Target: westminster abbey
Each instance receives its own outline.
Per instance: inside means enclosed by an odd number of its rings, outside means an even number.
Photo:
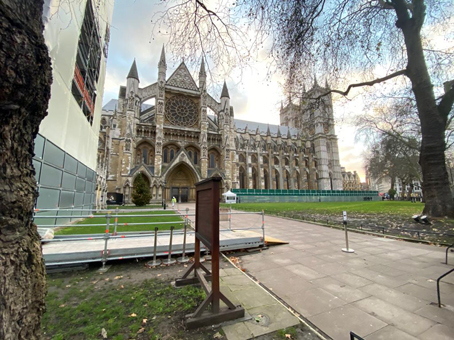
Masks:
[[[223,192],[233,188],[264,189],[301,189],[342,190],[342,179],[337,140],[334,127],[332,99],[330,95],[324,97],[315,105],[312,99],[302,100],[295,104],[290,100],[280,108],[280,126],[235,119],[228,89],[225,82],[219,99],[213,98],[207,91],[205,64],[202,60],[197,85],[183,61],[168,78],[164,48],[158,66],[158,79],[156,83],[141,88],[135,60],[127,77],[126,86],[120,86],[118,100],[113,100],[104,107],[101,123],[98,151],[98,173],[105,172],[103,183],[105,192],[123,194],[125,203],[130,203],[136,175],[143,174],[152,191],[152,201],[157,202],[175,196],[180,202],[195,201],[195,183],[208,177],[217,176],[222,178]],[[303,94],[303,98],[314,98],[325,91],[329,85],[322,87],[315,82],[312,88]],[[154,105],[142,104],[154,98]]]

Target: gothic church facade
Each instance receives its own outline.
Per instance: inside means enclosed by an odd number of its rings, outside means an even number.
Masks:
[[[110,108],[105,107],[102,118],[98,152],[98,172],[105,172],[106,191],[110,193],[122,193],[126,203],[130,203],[135,179],[141,173],[150,187],[153,201],[169,200],[173,195],[181,202],[195,200],[195,183],[208,177],[217,176],[222,178],[223,192],[233,188],[262,189],[301,189],[342,190],[342,180],[336,136],[334,130],[332,102],[330,96],[324,98],[321,105],[311,107],[313,101],[301,102],[297,106],[291,102],[280,110],[280,125],[270,125],[236,119],[225,82],[219,101],[207,93],[205,65],[201,63],[197,85],[183,61],[168,78],[164,48],[158,66],[158,82],[144,87],[139,86],[140,82],[135,60],[127,77],[127,85],[120,87],[118,100],[109,102]],[[307,94],[312,96],[326,90],[315,83],[313,88]],[[155,105],[147,106],[142,104],[153,97]]]

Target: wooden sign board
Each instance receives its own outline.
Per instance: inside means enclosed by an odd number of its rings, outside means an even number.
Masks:
[[[195,328],[203,326],[211,325],[239,318],[244,317],[244,309],[240,306],[236,306],[229,300],[225,296],[220,290],[219,277],[219,210],[220,184],[223,178],[217,177],[213,177],[200,182],[196,184],[196,219],[195,250],[194,263],[182,277],[174,282],[176,287],[197,283],[200,283],[207,296],[206,298],[193,314],[186,316],[186,326],[189,328]],[[200,261],[200,241],[211,251],[211,273]],[[220,303],[221,299],[228,307],[221,308]],[[207,282],[211,279],[211,287]],[[192,272],[193,277],[189,277]],[[207,310],[210,305],[211,309]]]
[[[222,179],[219,177],[214,177],[196,184],[196,237],[201,240],[204,245],[212,252],[215,248],[219,249],[219,211],[220,183]]]

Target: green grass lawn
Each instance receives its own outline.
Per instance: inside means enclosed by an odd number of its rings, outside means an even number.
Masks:
[[[364,215],[371,214],[375,215],[383,213],[408,217],[414,214],[423,212],[424,204],[418,203],[413,203],[406,201],[362,201],[360,202],[333,202],[297,203],[293,202],[285,203],[243,203],[231,205],[233,209],[247,211],[259,211],[264,210],[266,214],[276,215],[280,213],[290,212],[300,212],[321,214],[328,215],[341,215],[344,210],[348,213],[359,214]],[[230,206],[227,203],[222,206]]]
[[[171,330],[175,329],[172,339],[182,339],[184,334],[181,325],[182,315],[193,311],[203,300],[205,295],[201,287],[187,286],[177,290],[168,283],[152,279],[137,283],[127,279],[120,275],[110,278],[97,274],[76,273],[70,281],[64,278],[56,277],[48,277],[48,294],[46,300],[46,310],[42,322],[42,328],[45,339],[59,340],[68,339],[102,339],[101,332],[105,330],[108,339],[120,340],[127,339],[162,339],[165,334]]]
[[[158,227],[160,231],[162,230],[169,230],[172,225],[177,229],[183,228],[184,224],[184,220],[172,210],[168,210],[166,211],[129,212],[119,214],[119,216],[126,215],[150,215],[150,217],[118,217],[118,223],[117,232],[142,231],[154,231],[154,227]],[[107,218],[87,218],[69,227],[65,227],[56,231],[55,235],[91,234],[105,233],[106,228],[105,224]],[[176,222],[173,224],[141,225],[130,225],[130,223],[148,223],[151,222]],[[109,231],[113,233],[115,218],[113,215],[110,220],[110,226]],[[103,226],[83,226],[88,224],[104,224]],[[105,213],[98,213],[94,216],[105,216]],[[153,217],[153,215],[169,215],[169,217],[161,216]],[[114,210],[111,214],[115,214]]]

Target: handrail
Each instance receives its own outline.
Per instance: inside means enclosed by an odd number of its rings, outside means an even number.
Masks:
[[[451,245],[447,247],[445,257],[445,264],[448,264],[448,253],[449,249],[454,247],[454,243],[452,244]]]
[[[441,276],[437,279],[437,289],[438,303],[438,307],[441,308],[441,302],[440,291],[439,284],[441,279],[451,273],[454,272],[454,268],[453,268]]]
[[[350,340],[364,340],[363,338],[351,331],[350,332]]]

